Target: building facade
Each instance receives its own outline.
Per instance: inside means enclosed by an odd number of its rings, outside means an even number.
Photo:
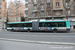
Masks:
[[[0,23],[3,23],[2,22],[1,11],[1,0],[0,1]],[[0,25],[0,29],[1,27],[2,24],[1,24]]]
[[[0,28],[4,28],[6,26],[4,26],[6,21],[7,11],[8,10],[4,7],[8,7],[6,5],[8,4],[4,1],[6,0],[0,0]]]
[[[10,2],[8,8],[8,16],[9,22],[21,22],[21,17],[24,17],[25,11],[24,13],[25,6],[21,3],[20,2],[20,1],[16,2]]]
[[[63,5],[63,1],[61,0],[53,0],[53,16],[56,17],[63,17],[63,7],[64,9]]]
[[[51,0],[38,0],[38,2],[37,2],[37,0],[33,0],[33,2],[31,0],[25,0],[25,16],[27,20],[31,20],[31,19],[38,19],[38,13],[39,13],[39,18],[46,18],[46,17],[52,17],[52,13],[51,12],[52,12],[52,3]],[[39,3],[39,6],[38,6],[38,3]],[[31,4],[32,2],[33,4]],[[38,10],[39,7],[39,10]],[[40,11],[38,12],[38,11]],[[27,18],[28,18],[28,19]]]
[[[34,19],[38,20],[38,14],[40,19],[48,19],[51,20],[54,19],[54,20],[67,20],[67,17],[68,17],[68,20],[70,20],[71,21],[71,27],[72,29],[75,29],[75,24],[74,23],[75,23],[74,19],[75,20],[75,0],[70,0],[70,2],[68,3],[66,2],[66,0],[33,0],[33,1],[32,0],[25,0],[25,18],[26,20],[33,20]],[[70,5],[71,7],[69,7]],[[70,8],[70,9],[67,9]],[[38,5],[40,5],[38,6]],[[66,17],[66,16],[68,16]]]

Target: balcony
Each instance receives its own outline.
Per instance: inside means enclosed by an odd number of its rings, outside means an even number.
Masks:
[[[28,17],[28,15],[25,15],[25,17]]]
[[[70,10],[70,7],[66,7],[67,10]]]
[[[41,11],[44,11],[44,8],[41,8]]]
[[[52,9],[55,11],[59,10],[63,10],[63,8],[60,8],[56,9]]]
[[[28,8],[25,8],[25,11],[28,11]]]
[[[47,17],[51,17],[50,13],[49,15],[48,13]]]
[[[46,16],[42,15],[40,16],[43,18]]]
[[[34,9],[33,12],[38,12],[38,10],[36,9]]]
[[[44,1],[41,1],[41,4],[44,4]]]
[[[51,13],[47,13],[46,17],[51,17]]]
[[[47,3],[50,3],[50,0],[47,0]]]
[[[47,7],[46,10],[51,10],[51,7]]]
[[[34,2],[34,5],[37,5],[37,2]]]
[[[28,4],[28,2],[25,2],[25,4]]]

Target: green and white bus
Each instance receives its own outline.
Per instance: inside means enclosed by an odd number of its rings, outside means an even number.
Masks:
[[[51,31],[55,32],[60,31],[64,31],[69,32],[70,30],[70,21],[60,20],[61,21],[54,20],[52,21],[41,21],[37,22],[39,21],[35,21],[21,22],[8,22],[7,25],[7,30],[10,31]]]

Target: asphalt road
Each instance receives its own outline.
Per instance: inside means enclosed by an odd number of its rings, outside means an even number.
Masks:
[[[51,42],[64,42],[71,43],[75,43],[75,33],[59,33],[45,32],[10,32],[4,31],[0,31],[0,38],[4,38],[13,39],[25,40],[38,41]]]
[[[30,43],[26,43],[18,42],[8,41],[4,41],[0,40],[0,50],[75,50],[75,46],[62,45],[54,45],[42,44]]]

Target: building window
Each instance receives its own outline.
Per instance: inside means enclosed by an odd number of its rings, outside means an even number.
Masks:
[[[0,0],[0,5],[1,3],[1,1],[3,0]]]
[[[25,2],[28,2],[28,0],[25,0]]]
[[[59,7],[60,5],[60,3],[58,2],[56,2],[56,7]]]
[[[74,8],[75,10],[75,6],[74,4]]]
[[[28,17],[28,13],[25,13],[25,17]]]
[[[50,4],[47,4],[47,7],[50,7]]]
[[[34,0],[34,2],[37,2],[37,0]]]
[[[50,0],[47,0],[47,2],[50,2]]]
[[[70,15],[70,9],[68,12],[68,15]]]
[[[44,9],[44,5],[41,5],[41,9]]]
[[[50,16],[50,11],[48,11],[48,16]]]
[[[1,9],[1,4],[0,7]]]
[[[70,3],[67,3],[67,8],[70,8]]]
[[[34,6],[34,10],[37,10],[37,6]]]
[[[41,12],[41,16],[44,16],[44,12]]]
[[[32,17],[35,17],[35,13],[34,14],[33,12]]]
[[[28,8],[28,5],[26,5],[25,8]]]
[[[44,3],[44,0],[41,0],[41,3]]]

